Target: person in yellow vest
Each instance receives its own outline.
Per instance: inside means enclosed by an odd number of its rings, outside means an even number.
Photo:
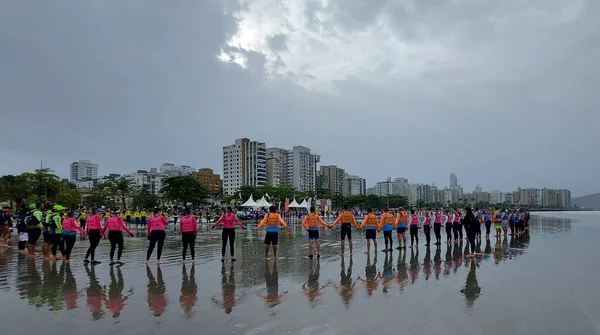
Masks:
[[[395,224],[396,226],[398,242],[399,246],[395,249],[399,250],[402,248],[406,248],[406,241],[405,234],[408,224],[408,214],[405,209],[401,207],[396,218]]]
[[[136,226],[136,228],[139,228],[140,220],[140,213],[137,209],[134,214],[134,219]]]
[[[379,224],[379,221],[377,217],[373,212],[372,208],[367,208],[367,214],[364,219],[360,227],[365,229],[365,237],[367,241],[367,254],[371,253],[370,252],[370,242],[372,239],[375,249],[375,253],[377,253],[377,233],[381,228]]]
[[[80,225],[83,230],[86,230],[86,226],[87,214],[85,210],[83,208],[80,213],[78,218],[79,220]]]
[[[320,252],[319,229],[319,225],[329,228],[331,228],[331,226],[324,222],[320,216],[316,212],[315,207],[310,207],[310,213],[303,219],[302,226],[305,231],[308,231],[309,245],[309,253],[308,257],[311,258],[313,257],[312,249],[313,251],[313,242],[316,243],[316,248],[317,258],[320,258]]]
[[[351,257],[353,250],[352,237],[351,232],[352,234],[351,223],[357,230],[361,230],[357,222],[356,222],[354,214],[349,210],[349,205],[344,205],[344,209],[337,219],[334,222],[331,227],[331,228],[335,227],[338,223],[341,223],[341,231],[340,229],[341,237],[341,255],[344,256],[345,246],[345,242],[346,236],[348,239]]]
[[[256,230],[259,231],[263,225],[267,224],[266,233],[264,242],[265,246],[265,259],[268,259],[269,247],[271,244],[273,251],[274,259],[277,260],[278,259],[277,255],[278,235],[280,225],[288,229],[287,223],[283,220],[275,207],[271,206],[269,209],[269,213],[265,215],[265,216],[258,225]]]
[[[145,226],[147,222],[146,223],[147,217],[146,210],[144,209],[142,209],[140,213],[140,224],[143,226]]]
[[[131,229],[131,223],[132,215],[130,210],[126,210],[125,213],[125,222],[130,229]]]

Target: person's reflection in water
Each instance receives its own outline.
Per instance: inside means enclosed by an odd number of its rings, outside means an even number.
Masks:
[[[476,299],[480,296],[481,288],[479,287],[476,275],[476,269],[478,265],[476,260],[472,260],[470,263],[470,270],[467,276],[465,287],[460,292],[465,296],[466,300],[466,305],[468,309],[471,309]]]
[[[431,254],[430,247],[427,247],[423,265],[423,272],[425,275],[425,280],[428,280],[431,274]]]
[[[224,265],[222,265],[221,273],[222,275],[221,281],[222,287],[222,301],[219,301],[213,298],[213,302],[219,305],[224,309],[226,314],[230,314],[232,312],[233,308],[239,301],[236,296],[236,287],[234,265],[232,263],[229,269],[229,275],[228,275]]]
[[[489,255],[492,253],[491,242],[489,238],[486,238],[486,243],[485,247],[484,252],[486,256],[485,258],[489,258]]]
[[[509,248],[508,241],[507,237],[504,237],[502,241],[502,247],[503,259],[508,259],[510,254],[510,250]]]
[[[502,249],[502,243],[500,239],[496,239],[495,248],[494,253],[495,263],[498,264],[502,261],[503,254]]]
[[[449,276],[451,271],[453,262],[452,253],[452,244],[449,244],[446,250],[444,268],[444,272],[443,272],[445,276]]]
[[[124,281],[120,266],[117,266],[116,269],[117,273],[115,277],[115,267],[110,267],[110,277],[111,281],[108,290],[108,299],[106,302],[106,307],[112,314],[112,318],[118,318],[125,306],[127,300],[133,293],[132,289],[127,296],[123,296]]]
[[[277,265],[277,259],[273,263],[273,269],[271,273],[269,266],[269,261],[265,260],[265,280],[267,293],[266,296],[263,296],[263,300],[265,301],[265,306],[270,309],[275,307],[280,304],[285,300],[285,295],[289,292],[285,291],[283,294],[279,294],[278,272]]]
[[[320,287],[319,279],[320,275],[320,261],[318,258],[316,261],[310,260],[308,265],[309,271],[308,281],[302,285],[302,289],[305,295],[309,301],[311,308],[315,308],[318,303],[320,297],[323,293],[323,289],[330,285],[328,284]]]
[[[463,245],[462,240],[459,244],[454,246],[453,253],[453,258],[454,264],[453,273],[456,274],[458,269],[459,269],[462,264],[463,256]]]
[[[376,291],[379,285],[379,282],[382,276],[381,273],[377,273],[377,254],[375,254],[374,260],[372,264],[371,263],[370,254],[367,254],[367,262],[365,268],[365,275],[366,279],[357,278],[362,282],[365,283],[365,287],[368,294],[370,296]]]
[[[30,305],[34,305],[39,308],[44,304],[41,287],[42,283],[42,279],[37,270],[35,260],[30,258],[20,257],[19,260],[19,266],[26,270],[19,273],[23,273],[25,274],[17,277],[17,289],[22,300],[23,299],[27,299]]]
[[[351,256],[348,268],[346,271],[344,256],[341,259],[340,286],[336,285],[336,288],[346,308],[348,308],[353,298],[355,290],[356,281],[353,282],[352,277],[353,258]]]
[[[195,313],[194,308],[198,299],[197,294],[198,289],[195,277],[195,265],[192,263],[190,272],[189,277],[185,263],[182,266],[182,278],[181,293],[179,301],[180,301],[180,305],[184,312],[186,318],[188,319],[194,316]]]
[[[88,308],[92,315],[93,320],[99,320],[103,318],[104,312],[102,307],[104,299],[104,291],[102,287],[99,282],[95,273],[95,265],[90,267],[87,263],[84,266],[89,279],[89,285],[86,291],[86,300]]]
[[[441,256],[441,247],[438,245],[436,248],[436,252],[434,256],[434,260],[435,276],[436,280],[439,280],[441,272],[442,272],[441,263],[442,263]]]
[[[402,291],[406,285],[407,282],[409,277],[408,274],[408,269],[406,263],[406,257],[407,253],[405,249],[401,249],[400,252],[397,264],[397,272],[396,277],[400,290]]]
[[[393,283],[394,276],[393,261],[393,256],[392,252],[389,252],[385,254],[385,258],[383,268],[382,275],[382,279],[383,293],[387,293],[389,288]]]
[[[163,280],[162,272],[160,266],[157,267],[157,278],[156,280],[149,266],[147,266],[148,286],[148,291],[147,300],[149,308],[154,314],[156,317],[160,316],[164,313],[166,309],[167,303],[165,284]]]
[[[51,311],[57,311],[62,310],[63,306],[62,295],[62,273],[60,276],[57,269],[57,263],[46,260],[44,260],[42,264],[42,270],[44,275],[44,279],[41,286],[41,298],[43,302],[48,305]]]
[[[418,259],[419,253],[418,247],[415,254],[415,249],[411,249],[410,268],[411,283],[414,284],[418,278],[420,269],[420,264]]]
[[[63,262],[61,266],[61,278],[63,277],[62,273],[64,272],[63,297],[67,310],[69,310],[77,308],[77,300],[80,296],[81,292],[77,290],[77,285],[71,269],[70,263]]]

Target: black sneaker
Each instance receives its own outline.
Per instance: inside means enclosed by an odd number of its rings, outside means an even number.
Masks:
[[[399,250],[403,248],[399,246],[400,247],[396,247],[396,250]]]
[[[117,264],[113,261],[112,261],[108,264],[110,265],[114,265]]]
[[[317,258],[320,258],[320,254],[317,254]]]
[[[313,255],[311,254],[307,256],[312,259],[313,257]]]
[[[97,264],[101,264],[101,262],[99,261],[94,260],[90,262],[92,263],[90,264],[96,265]]]
[[[84,262],[86,264],[90,263],[91,262],[87,259],[85,259]]]
[[[116,263],[116,264],[121,265],[125,264],[121,261],[119,259]]]

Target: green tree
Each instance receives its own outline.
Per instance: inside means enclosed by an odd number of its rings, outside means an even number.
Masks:
[[[133,204],[134,208],[153,208],[158,206],[159,202],[159,197],[151,192],[148,185],[144,185],[138,189],[134,196],[133,200]]]
[[[5,201],[9,201],[12,208],[15,204],[18,208],[31,194],[30,184],[26,178],[21,175],[16,176],[12,175],[6,175],[1,177],[0,178],[0,200]]]
[[[185,206],[189,203],[196,205],[203,204],[208,196],[208,192],[206,189],[198,180],[191,176],[174,176],[176,177],[171,177],[164,180],[164,185],[161,190],[161,192],[165,198],[165,199],[181,203]]]
[[[64,206],[68,208],[73,208],[80,204],[82,199],[81,200],[81,195],[79,191],[75,188],[70,188],[63,190],[56,195],[55,202]]]
[[[126,200],[135,194],[136,188],[132,180],[120,179],[113,177],[105,182],[108,190],[111,196],[119,200],[120,200],[123,209],[127,208],[126,204]]]
[[[84,203],[89,206],[95,207],[99,207],[103,205],[107,205],[114,204],[110,196],[110,191],[105,183],[99,183],[93,187],[88,195],[84,197]]]

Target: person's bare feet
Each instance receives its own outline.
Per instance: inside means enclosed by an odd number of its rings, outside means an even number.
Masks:
[[[162,264],[162,261],[161,260],[157,260],[156,263],[157,264]]]

